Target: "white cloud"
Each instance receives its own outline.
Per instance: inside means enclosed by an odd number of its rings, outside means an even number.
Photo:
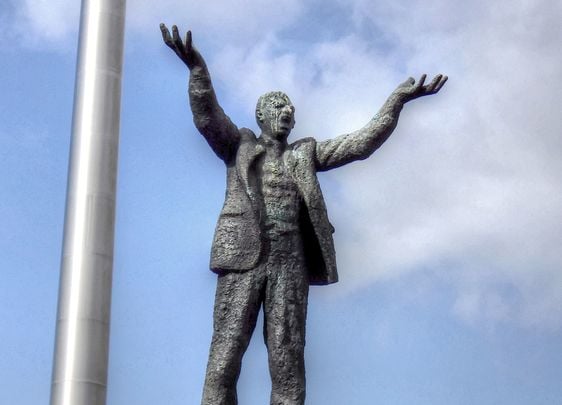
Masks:
[[[446,73],[452,78],[440,95],[415,102],[404,110],[396,135],[370,161],[343,168],[324,176],[329,208],[337,229],[337,243],[342,282],[348,288],[429,268],[440,268],[459,294],[452,310],[465,319],[483,319],[495,322],[511,321],[530,326],[561,327],[562,287],[560,280],[562,232],[562,165],[557,153],[562,148],[562,127],[556,110],[561,89],[562,59],[559,50],[561,7],[548,2],[500,2],[493,5],[475,2],[462,6],[443,1],[378,4],[358,0],[353,3],[357,33],[366,23],[376,26],[389,36],[385,50],[370,44],[365,37],[355,33],[331,42],[311,43],[305,52],[280,52],[277,37],[269,37],[250,47],[233,46],[214,58],[214,74],[230,88],[230,102],[247,103],[249,115],[259,94],[274,87],[288,92],[297,108],[296,137],[313,135],[322,138],[358,128],[367,121],[394,86],[404,79],[403,74]],[[240,71],[253,73],[240,80]]]
[[[128,0],[126,4],[127,10],[126,27],[135,36],[159,36],[158,24],[162,22],[171,25],[176,24],[184,31],[188,29],[193,30],[195,39],[199,36],[211,42],[216,41],[220,44],[227,43],[231,44],[246,41],[254,42],[260,38],[264,32],[270,32],[282,29],[291,24],[303,11],[302,3],[296,0],[242,0],[227,2],[216,0],[203,1],[162,0],[156,3],[150,0]],[[11,28],[18,34],[13,38],[19,40],[17,44],[45,49],[75,49],[79,22],[80,2],[73,0],[24,0],[20,2],[12,1],[12,5],[14,17],[11,22]]]
[[[80,2],[67,0],[25,0],[21,1],[12,1],[13,17],[9,19],[11,35],[7,36],[17,45],[45,49],[75,49],[79,22]]]
[[[149,32],[161,22],[171,25],[176,24],[184,30],[191,29],[194,33],[194,38],[201,37],[223,44],[230,44],[245,41],[255,42],[265,33],[274,32],[291,24],[301,13],[303,9],[302,3],[297,0],[240,0],[227,2],[219,0],[200,1],[166,0],[158,2],[157,7],[152,0],[129,0],[128,5],[128,25],[137,32]]]

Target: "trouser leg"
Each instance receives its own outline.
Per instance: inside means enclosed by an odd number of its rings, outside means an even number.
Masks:
[[[272,383],[271,405],[303,405],[305,400],[305,373],[304,356],[306,316],[309,284],[305,272],[304,267],[300,261],[289,259],[280,264],[274,265],[273,269],[268,270],[268,279],[264,304],[265,319],[264,332],[269,358],[269,365]]]
[[[244,273],[229,273],[218,277],[214,311],[214,328],[206,375],[202,405],[237,405],[236,384],[240,373],[242,357],[247,348],[255,326],[262,299],[263,281],[262,271],[258,268]]]

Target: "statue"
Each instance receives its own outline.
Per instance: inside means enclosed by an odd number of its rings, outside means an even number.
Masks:
[[[270,405],[303,405],[305,400],[305,367],[304,362],[305,328],[309,285],[324,285],[337,282],[338,278],[332,234],[334,230],[329,220],[316,172],[330,170],[368,157],[386,141],[395,128],[404,104],[417,98],[437,93],[448,78],[438,74],[428,85],[424,85],[425,75],[416,83],[412,77],[397,87],[374,117],[360,130],[318,143],[314,138],[305,138],[289,144],[287,138],[295,124],[295,109],[287,95],[281,92],[266,93],[258,99],[255,115],[261,133],[258,138],[250,129],[237,127],[224,112],[218,103],[204,59],[192,43],[191,31],[187,32],[185,42],[180,38],[177,27],[173,25],[172,34],[161,24],[163,40],[187,66],[190,72],[189,97],[195,125],[218,157],[224,161],[227,171],[227,187],[225,201],[218,220],[211,251],[210,269],[218,275],[214,312],[214,328],[201,405],[237,405],[236,385],[241,368],[241,361],[255,327],[260,306],[264,309],[264,339],[267,347],[272,388]]]

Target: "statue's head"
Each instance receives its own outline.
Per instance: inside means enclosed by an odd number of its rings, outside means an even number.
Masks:
[[[294,114],[295,110],[288,96],[282,92],[276,91],[274,92],[269,92],[261,96],[258,100],[256,108],[256,118],[258,125],[262,131],[262,135],[280,140],[285,140],[288,136],[295,124]]]

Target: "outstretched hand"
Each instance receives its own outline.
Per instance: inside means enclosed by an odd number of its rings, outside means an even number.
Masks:
[[[449,77],[439,74],[432,80],[430,84],[424,85],[426,74],[423,74],[417,84],[414,79],[411,77],[397,87],[394,93],[400,97],[404,103],[424,96],[436,94],[443,86]]]
[[[201,57],[196,49],[192,46],[192,36],[191,31],[187,31],[185,38],[185,43],[181,40],[177,26],[173,24],[172,31],[172,36],[165,24],[161,23],[160,27],[163,39],[166,45],[171,48],[182,61],[191,69],[201,63]]]

